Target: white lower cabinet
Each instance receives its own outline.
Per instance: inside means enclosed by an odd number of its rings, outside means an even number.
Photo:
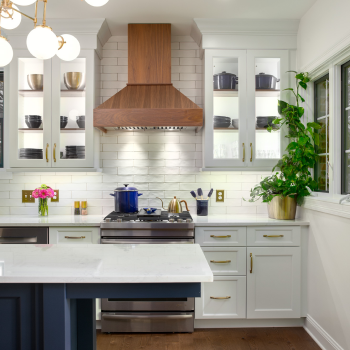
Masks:
[[[99,227],[49,227],[49,243],[52,244],[100,244],[100,236]]]
[[[221,319],[246,318],[246,276],[214,276],[214,282],[210,283],[202,283],[201,290],[201,298],[196,298],[195,305],[195,319]]]
[[[247,247],[247,318],[299,318],[301,315],[301,251],[300,247]]]

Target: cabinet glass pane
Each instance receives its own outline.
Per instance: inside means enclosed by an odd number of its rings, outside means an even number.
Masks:
[[[280,131],[273,131],[269,134],[266,130],[268,126],[275,127],[272,121],[279,116],[278,111],[278,101],[280,97],[280,58],[255,58],[255,78],[256,82],[255,99],[255,111],[256,135],[255,158],[260,159],[267,158],[271,159],[280,158]]]
[[[3,130],[4,122],[3,124],[4,118],[4,72],[2,71],[0,71],[0,168],[4,167],[3,166],[3,147],[4,141],[3,134]]]
[[[43,143],[43,138],[45,126],[43,113],[44,107],[44,98],[43,98],[45,86],[43,86],[44,61],[34,58],[19,58],[18,61],[18,144],[18,155],[19,159],[43,159],[45,151]],[[51,116],[44,116],[49,118]]]
[[[238,58],[222,58],[218,57],[213,59],[213,71],[214,75],[213,80],[213,120],[214,144],[213,155],[215,159],[237,159],[239,156],[239,95],[238,91],[239,87],[238,76]]]
[[[79,58],[70,62],[61,61],[60,82],[61,93],[60,102],[60,119],[56,121],[54,127],[60,128],[60,144],[56,156],[62,159],[72,159],[73,162],[76,159],[85,159],[85,88],[86,58]]]

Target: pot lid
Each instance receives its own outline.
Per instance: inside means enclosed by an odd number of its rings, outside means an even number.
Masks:
[[[225,71],[224,71],[221,73],[214,74],[214,76],[224,76],[222,75],[236,76],[236,75],[232,73],[228,73]]]
[[[115,191],[136,191],[136,192],[138,191],[137,188],[129,186],[128,184],[124,184],[124,186],[123,187],[119,187],[114,190]]]
[[[272,77],[276,79],[276,77],[270,74],[263,73],[259,73],[259,74],[255,76],[259,77],[257,76],[263,76]]]

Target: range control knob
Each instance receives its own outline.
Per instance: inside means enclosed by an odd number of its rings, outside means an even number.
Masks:
[[[179,223],[182,223],[183,221],[184,220],[180,218],[176,221]]]
[[[111,218],[107,218],[106,217],[105,222],[111,222]]]
[[[123,221],[121,220],[123,219],[119,218],[115,221],[119,223]]]
[[[176,221],[172,218],[170,218],[169,221],[170,223],[174,223]]]
[[[186,220],[187,223],[191,223],[192,221],[193,220],[189,218],[187,219]]]

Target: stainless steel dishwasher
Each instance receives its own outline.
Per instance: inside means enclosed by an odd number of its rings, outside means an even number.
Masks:
[[[49,244],[49,231],[48,227],[0,227],[0,244]]]

